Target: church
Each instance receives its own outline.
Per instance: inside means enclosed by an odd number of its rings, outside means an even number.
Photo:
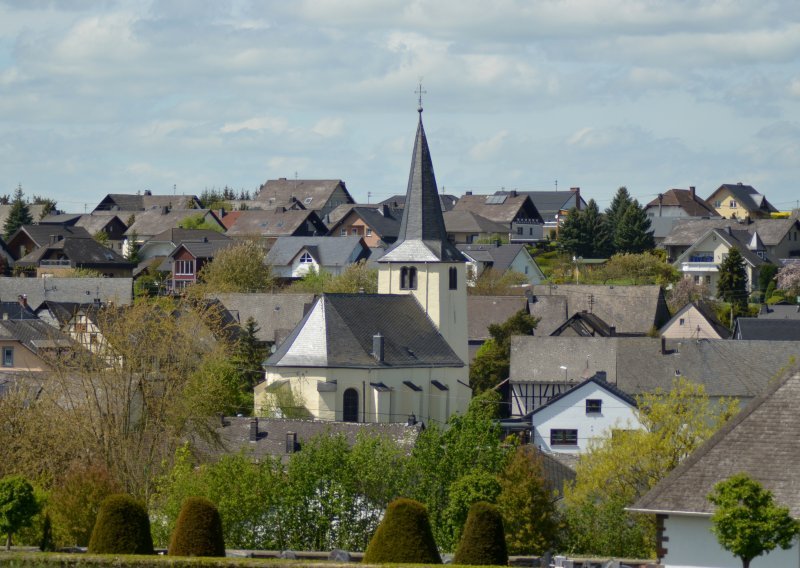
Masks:
[[[466,307],[466,259],[447,238],[432,162],[422,121],[422,106],[414,145],[404,210],[398,238],[378,261],[378,294],[322,294],[294,330],[265,363],[265,380],[255,387],[255,413],[262,416],[270,407],[270,396],[290,388],[295,405],[302,405],[310,416],[318,420],[376,423],[417,421],[444,423],[451,414],[465,412],[472,395],[469,383]]]

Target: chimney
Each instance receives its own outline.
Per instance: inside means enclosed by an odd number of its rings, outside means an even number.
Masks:
[[[494,242],[496,247],[500,247],[502,243],[501,244],[501,239],[498,238],[497,240],[496,238]]]
[[[390,209],[388,205],[389,204],[383,204],[378,211],[383,216],[387,218],[391,217],[390,216]]]
[[[258,417],[254,417],[250,419],[249,428],[249,442],[256,442],[258,439]]]
[[[690,186],[689,188],[690,196],[692,201],[695,201],[696,197],[696,190],[695,186]]]
[[[276,213],[284,213],[286,212],[286,208],[282,206],[278,207],[275,210]]]
[[[170,211],[170,210],[169,206],[165,206],[162,206],[161,211],[162,215],[165,215],[169,213]]]
[[[28,305],[27,300],[27,296],[26,294],[22,294],[18,296],[18,301],[20,305],[24,308],[27,308]]]
[[[472,191],[466,191],[465,194],[467,196],[471,196],[473,195]]]
[[[660,350],[662,355],[666,355],[667,354],[666,349],[666,339],[663,335],[661,338],[661,346]]]
[[[509,193],[510,197],[514,198],[518,195],[516,190],[511,190]]]
[[[728,235],[732,235],[732,229],[730,225],[729,224],[726,228]]]
[[[575,205],[576,209],[580,211],[581,210],[580,197],[580,187],[571,187],[570,190],[573,193],[575,193]]]
[[[659,193],[657,197],[659,205],[658,214],[659,217],[663,216],[662,215],[662,210],[663,194]]]
[[[297,446],[297,434],[294,432],[286,432],[286,453],[289,454],[295,453]]]
[[[609,329],[609,336],[611,337],[615,337],[616,335],[616,327],[614,326],[610,326]]]
[[[380,333],[376,333],[378,334],[373,335],[373,345],[372,354],[377,362],[384,362],[385,338]]]
[[[49,234],[49,244],[51,245],[55,244],[60,240],[59,235],[55,234],[51,234],[50,236]]]

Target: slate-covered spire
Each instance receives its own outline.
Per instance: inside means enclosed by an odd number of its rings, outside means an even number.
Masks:
[[[379,261],[388,262],[464,262],[465,258],[458,249],[448,241],[443,218],[439,196],[429,149],[422,121],[422,108],[419,107],[419,120],[413,152],[403,215],[397,240]]]

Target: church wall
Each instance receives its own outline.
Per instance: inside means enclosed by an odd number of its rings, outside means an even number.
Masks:
[[[428,423],[433,422],[444,423],[450,414],[456,412],[465,413],[472,395],[468,385],[468,367],[455,368],[365,369],[274,367],[267,371],[266,380],[255,387],[255,415],[265,414],[264,401],[265,388],[277,381],[289,380],[295,394],[315,418],[321,420],[343,420],[343,398],[345,390],[352,387],[359,392],[359,421],[374,422],[404,422],[413,414],[417,419]],[[319,392],[317,384],[336,381],[335,390]],[[390,388],[391,392],[380,392],[369,383],[382,383]],[[449,390],[441,391],[431,383],[434,379],[447,386]],[[417,391],[405,385],[407,380],[423,390]]]

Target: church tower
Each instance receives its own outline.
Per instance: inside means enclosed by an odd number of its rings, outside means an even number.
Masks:
[[[453,350],[465,364],[469,361],[468,350],[466,300],[466,260],[462,254],[447,238],[431,157],[422,121],[422,108],[420,104],[418,125],[413,152],[403,215],[397,240],[378,261],[379,265],[378,293],[383,294],[408,294],[413,295]]]

